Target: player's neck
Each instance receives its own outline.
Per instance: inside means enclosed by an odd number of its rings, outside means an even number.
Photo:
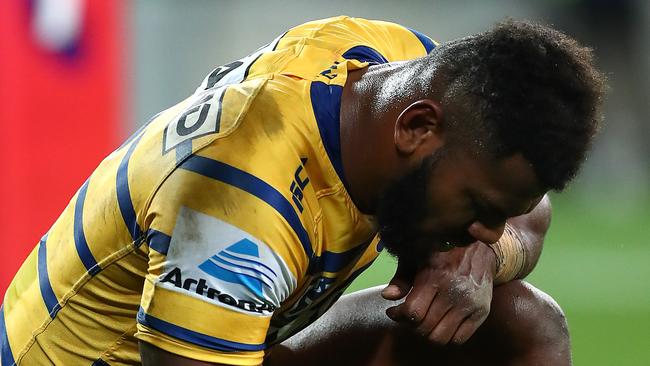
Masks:
[[[348,192],[357,208],[365,214],[373,214],[377,199],[388,182],[385,172],[390,171],[383,163],[387,147],[382,138],[385,134],[384,127],[376,118],[385,111],[378,111],[377,96],[381,89],[383,73],[386,68],[384,64],[354,71],[349,74],[342,95],[340,117],[340,135],[342,160],[344,173],[348,184]]]

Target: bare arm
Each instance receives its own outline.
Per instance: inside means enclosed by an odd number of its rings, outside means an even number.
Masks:
[[[532,211],[508,220],[508,238],[505,234],[497,244],[490,245],[480,242],[476,242],[468,246],[454,248],[446,252],[437,252],[432,254],[426,267],[420,268],[414,275],[411,268],[398,265],[398,269],[390,284],[382,294],[387,300],[398,300],[406,296],[405,302],[387,309],[387,315],[395,321],[410,324],[416,328],[418,332],[434,343],[443,344],[453,343],[462,344],[470,337],[489,315],[493,284],[501,284],[519,278],[523,278],[531,272],[540,257],[544,237],[550,222],[550,201],[545,195]],[[496,252],[500,252],[500,260],[507,266],[500,266],[499,276],[495,278],[497,267]],[[512,238],[512,231],[520,239],[516,242]]]
[[[142,364],[144,366],[228,366],[223,364],[210,363],[191,359],[167,352],[148,343],[140,341],[139,346]]]
[[[321,318],[299,333],[273,348],[266,366],[330,366],[385,366],[434,364],[438,366],[465,365],[501,366],[542,365],[569,366],[571,362],[569,339],[565,318],[560,308],[550,296],[522,281],[516,280],[495,288],[490,315],[482,326],[470,340],[461,346],[449,347],[434,347],[411,328],[389,320],[384,313],[385,309],[396,304],[380,297],[381,286],[368,289],[344,296]]]
[[[515,228],[522,241],[524,247],[525,257],[525,262],[522,269],[514,279],[522,279],[532,272],[538,261],[541,254],[545,235],[550,225],[552,212],[550,200],[546,194],[532,211],[524,215],[512,218],[508,220],[508,224]]]

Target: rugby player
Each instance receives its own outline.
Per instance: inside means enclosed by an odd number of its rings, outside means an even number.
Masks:
[[[487,32],[438,45],[425,35],[393,23],[345,17],[337,17],[299,25],[248,56],[213,70],[191,97],[157,115],[98,166],[21,267],[4,296],[0,325],[1,363],[76,365],[307,365],[328,364],[373,365],[419,364],[428,359],[436,364],[565,365],[571,363],[566,325],[559,307],[546,294],[521,281],[535,266],[550,219],[549,190],[561,190],[578,171],[598,124],[604,78],[593,66],[591,52],[559,31],[525,22],[504,22]],[[350,282],[373,262],[383,247],[398,258],[398,270],[388,287],[367,290],[338,299]]]

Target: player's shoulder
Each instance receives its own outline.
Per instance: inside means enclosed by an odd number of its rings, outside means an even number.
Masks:
[[[255,96],[265,83],[263,78],[242,83],[197,91],[188,98],[158,114],[132,136],[116,153],[128,149],[130,158],[128,168],[133,178],[132,193],[137,196],[151,198],[169,176],[182,167],[188,158],[210,145],[231,135],[237,128]],[[141,209],[146,207],[146,202],[142,202],[145,206],[139,205]]]
[[[308,33],[327,32],[331,32],[338,29],[339,32],[346,32],[346,30],[360,30],[364,29],[370,31],[374,30],[377,31],[388,28],[397,29],[406,29],[408,28],[396,23],[388,21],[368,19],[357,17],[353,17],[346,15],[337,16],[313,20],[304,23],[291,28],[288,32],[290,33],[299,31]]]
[[[290,35],[294,33],[308,35],[316,39],[326,39],[331,38],[347,45],[355,43],[375,43],[379,47],[385,48],[387,52],[396,55],[388,58],[400,59],[402,54],[406,56],[416,55],[420,53],[423,55],[431,51],[438,44],[427,35],[408,26],[389,21],[368,19],[343,15],[308,22],[293,28],[286,34]]]
[[[290,184],[298,167],[304,166],[300,155],[296,154],[298,137],[286,138],[292,131],[285,119],[294,108],[289,101],[277,101],[270,90],[267,83],[274,81],[255,79],[227,86],[217,95],[199,93],[173,118],[166,122],[166,137],[173,136],[172,142],[167,138],[167,148],[176,160],[172,169],[158,187],[147,209],[145,222],[155,222],[158,226],[153,228],[171,237],[181,223],[204,223],[204,228],[219,227],[225,232],[242,231],[251,237],[247,239],[254,243],[264,243],[281,258],[299,258],[304,259],[290,266],[292,275],[299,276],[305,261],[299,247],[288,245],[287,237],[291,237],[292,226],[297,226],[301,219],[294,211]],[[184,135],[177,130],[200,124],[211,124],[207,130],[200,127]],[[257,245],[262,256],[262,246]]]

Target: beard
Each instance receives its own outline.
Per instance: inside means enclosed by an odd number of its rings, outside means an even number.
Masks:
[[[406,263],[413,268],[418,268],[426,263],[431,253],[436,250],[437,246],[433,237],[424,235],[418,226],[427,215],[427,189],[430,178],[438,165],[443,152],[440,151],[427,157],[416,167],[399,179],[388,186],[379,200],[376,213],[381,241],[389,253],[394,256],[402,263]]]

